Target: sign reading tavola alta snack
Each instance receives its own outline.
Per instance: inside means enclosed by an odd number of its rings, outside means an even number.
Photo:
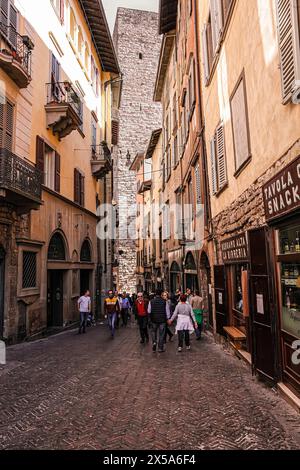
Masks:
[[[223,241],[221,244],[222,257],[225,264],[232,263],[243,262],[248,261],[249,256],[248,253],[249,252],[248,248],[246,232],[238,235]]]
[[[269,221],[286,214],[300,207],[300,156],[286,167],[267,183],[263,187],[263,195],[266,220]]]

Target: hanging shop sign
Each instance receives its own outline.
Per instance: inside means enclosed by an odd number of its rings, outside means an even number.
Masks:
[[[249,261],[249,252],[247,238],[246,233],[243,233],[221,242],[221,246],[222,256],[224,264],[238,263],[247,262]]]
[[[263,196],[266,220],[269,221],[285,215],[294,210],[300,207],[300,156],[291,163],[267,183],[263,187]]]

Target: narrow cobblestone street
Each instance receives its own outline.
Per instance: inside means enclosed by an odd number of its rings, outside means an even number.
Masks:
[[[91,327],[86,335],[76,336],[74,330],[36,342],[17,345],[9,348],[7,366],[0,367],[0,449],[113,449],[126,450],[149,449],[297,449],[300,444],[299,416],[273,391],[253,378],[247,366],[217,345],[206,334],[200,343],[193,341],[191,352],[177,353],[176,342],[168,343],[166,353],[159,355],[152,352],[150,345],[141,346],[135,324],[119,331],[115,340],[111,342],[106,326]]]

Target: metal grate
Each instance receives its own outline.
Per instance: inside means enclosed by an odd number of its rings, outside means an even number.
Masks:
[[[37,262],[37,253],[24,251],[23,254],[23,288],[32,288],[36,287]]]

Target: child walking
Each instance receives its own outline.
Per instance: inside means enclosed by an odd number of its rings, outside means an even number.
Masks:
[[[187,296],[183,294],[180,297],[180,303],[176,307],[174,313],[168,323],[170,326],[174,320],[177,319],[176,332],[178,335],[178,352],[181,352],[183,348],[183,344],[185,341],[186,349],[190,351],[190,333],[194,331],[193,321],[197,329],[197,325],[196,320],[194,313],[190,304],[187,304]]]

